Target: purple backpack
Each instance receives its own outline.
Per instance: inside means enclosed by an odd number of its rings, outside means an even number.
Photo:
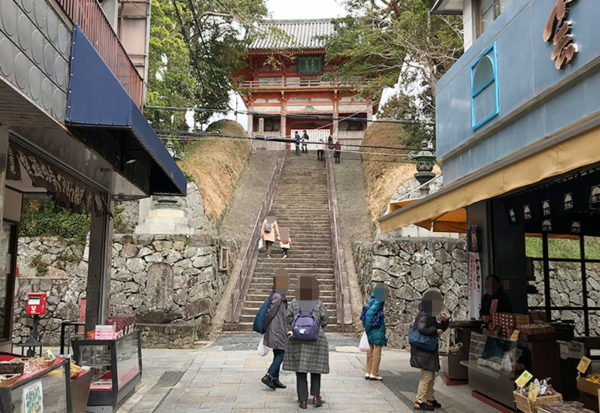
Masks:
[[[296,314],[292,322],[292,336],[296,339],[306,341],[314,341],[318,339],[319,331],[319,322],[313,314],[313,311],[316,306],[316,303],[310,311],[300,310],[298,314]]]

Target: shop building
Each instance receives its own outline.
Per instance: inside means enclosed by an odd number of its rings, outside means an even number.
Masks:
[[[380,218],[382,231],[387,232],[415,223],[435,229],[450,225],[467,233],[471,252],[479,253],[480,277],[469,287],[471,316],[478,319],[484,280],[490,275],[497,275],[512,304],[512,312],[525,314],[540,310],[548,321],[574,320],[578,336],[599,335],[597,318],[599,311],[596,244],[600,231],[598,218],[600,174],[600,44],[596,22],[600,9],[599,2],[527,0],[438,0],[432,13],[462,14],[465,27],[465,53],[436,85],[437,161],[443,171],[444,185],[440,191]],[[569,279],[561,279],[560,265],[570,266]],[[527,247],[537,242],[540,247],[539,253],[532,253]],[[554,377],[561,374],[555,370],[546,372]]]
[[[186,179],[142,114],[149,28],[149,1],[41,0],[3,0],[0,5],[0,213],[2,217],[0,293],[0,350],[11,353],[13,299],[16,276],[17,235],[23,197],[49,197],[65,208],[78,212],[85,208],[91,215],[89,268],[87,284],[85,320],[86,331],[94,330],[96,324],[103,324],[108,316],[113,201],[137,199],[154,194],[185,195]],[[57,403],[66,403],[63,392],[56,390]],[[1,402],[7,401],[3,392]]]
[[[330,135],[346,144],[360,145],[369,120],[377,110],[379,104],[352,92],[353,88],[366,81],[360,78],[342,82],[335,79],[335,73],[341,62],[327,62],[324,37],[334,34],[335,27],[331,19],[311,20],[273,20],[264,22],[259,30],[264,33],[249,46],[247,66],[234,76],[241,79],[242,98],[248,111],[248,132],[250,136],[259,135],[270,137],[292,137],[296,131],[308,130],[311,139],[326,138]]]

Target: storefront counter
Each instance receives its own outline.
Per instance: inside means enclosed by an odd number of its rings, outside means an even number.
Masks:
[[[141,344],[139,331],[136,330],[130,334],[114,340],[73,340],[74,358],[79,365],[90,367],[94,373],[93,380],[91,384],[88,405],[88,412],[101,412],[113,411],[127,397],[133,392],[137,383],[141,380],[142,370]]]
[[[72,413],[70,377],[70,363],[68,359],[57,358],[53,365],[32,373],[24,373],[15,383],[0,387],[0,412],[23,413],[33,411],[42,411],[46,413]],[[15,356],[0,355],[0,361],[11,361]]]

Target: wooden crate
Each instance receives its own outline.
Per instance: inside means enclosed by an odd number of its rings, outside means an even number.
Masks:
[[[519,393],[517,391],[513,392],[517,409],[525,413],[537,413],[537,408],[547,403],[559,401],[563,401],[563,396],[559,393],[547,396],[539,396],[534,403],[532,400],[531,400],[526,396]]]

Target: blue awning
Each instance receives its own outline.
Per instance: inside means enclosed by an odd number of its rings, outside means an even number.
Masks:
[[[120,172],[149,195],[186,195],[187,180],[163,144],[127,92],[79,27],[75,25],[73,33],[70,85],[66,121],[67,126],[80,140],[100,154]]]

